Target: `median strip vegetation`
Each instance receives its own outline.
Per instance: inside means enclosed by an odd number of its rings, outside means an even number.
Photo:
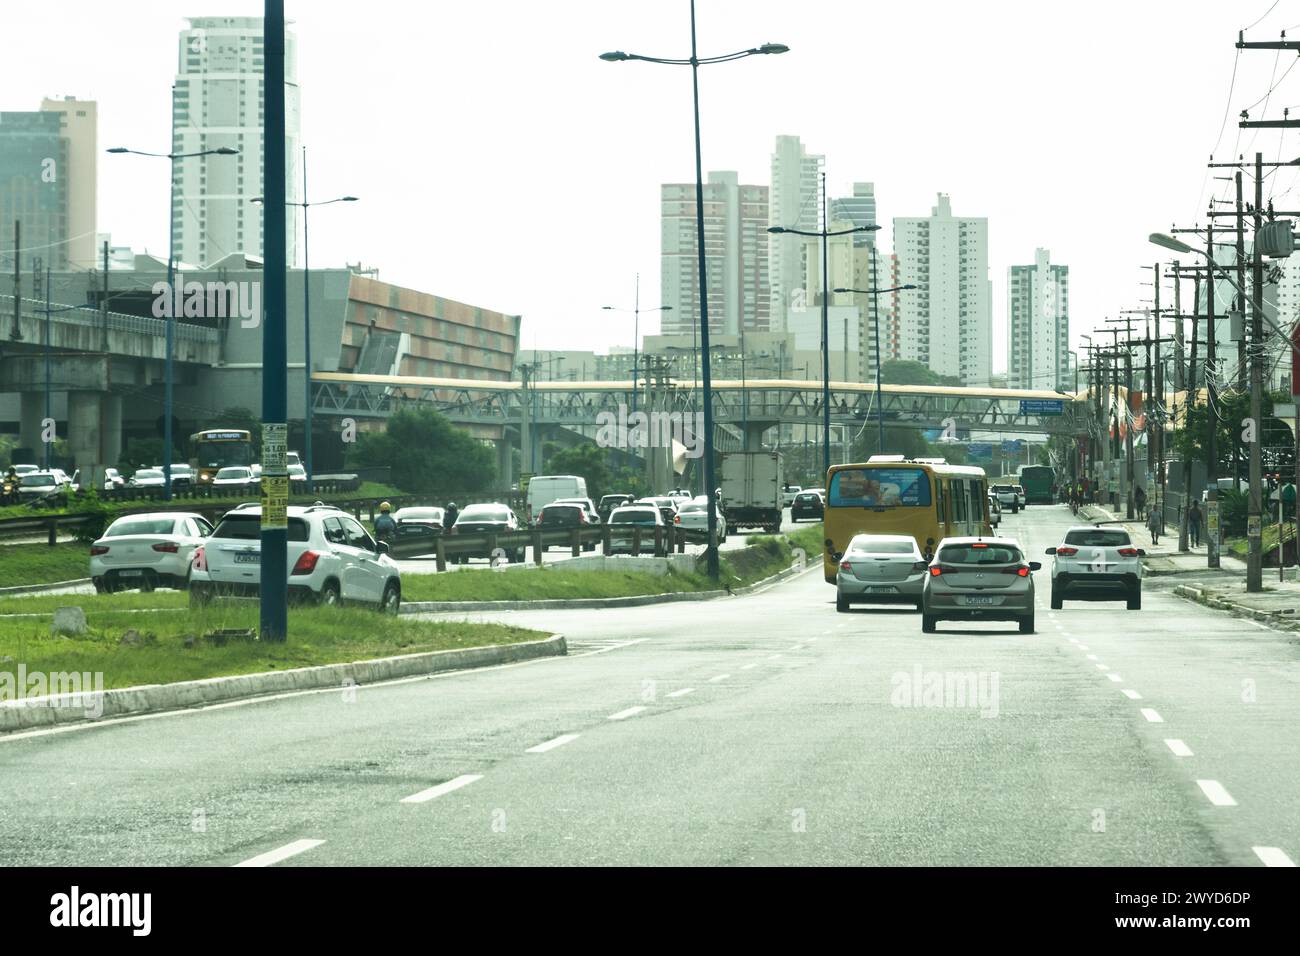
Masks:
[[[0,587],[46,584],[85,578],[89,576],[89,553],[87,545],[80,543],[64,543],[51,546],[43,544],[28,544],[0,545]]]
[[[87,631],[75,636],[52,636],[49,617],[0,617],[0,673],[17,674],[20,663],[27,674],[65,672],[102,673],[104,689],[264,672],[425,652],[509,644],[546,639],[550,633],[498,624],[430,621],[377,616],[372,610],[346,607],[312,607],[290,609],[288,642],[273,645],[248,638],[259,624],[257,602],[213,607],[197,612],[141,615],[127,610],[100,609],[96,603],[125,595],[98,598],[63,598],[63,603],[85,608]]]

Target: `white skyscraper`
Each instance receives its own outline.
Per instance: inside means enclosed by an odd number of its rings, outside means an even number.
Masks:
[[[1074,380],[1069,366],[1069,285],[1068,266],[1050,264],[1049,250],[1038,248],[1033,265],[1014,265],[1008,268],[1008,322],[1007,383],[1010,388],[1045,389],[1064,387]]]
[[[917,290],[898,297],[899,358],[923,363],[937,374],[956,377],[962,385],[987,386],[991,375],[991,283],[988,276],[987,241],[987,218],[954,218],[947,194],[940,194],[931,215],[925,218],[894,218],[894,253],[897,258],[897,283],[917,285]]]
[[[190,27],[180,33],[178,70],[173,91],[173,151],[194,152],[228,146],[240,150],[237,156],[210,155],[177,161],[173,211],[176,258],[202,266],[238,252],[263,257],[262,207],[250,201],[262,195],[262,118],[264,77],[263,20],[259,17],[190,17]],[[286,200],[299,201],[300,122],[299,89],[296,79],[296,36],[285,30]],[[289,206],[286,211],[287,262],[296,263],[297,209]]]
[[[812,231],[820,229],[822,210],[822,193],[821,174],[824,163],[824,155],[808,155],[798,136],[776,136],[775,148],[771,158],[770,225]],[[787,309],[806,306],[802,239],[798,235],[773,236],[768,246],[768,271],[771,301],[771,328],[775,331],[784,331]]]

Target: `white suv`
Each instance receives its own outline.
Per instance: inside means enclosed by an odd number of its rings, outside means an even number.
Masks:
[[[402,599],[399,567],[388,557],[388,544],[375,542],[368,532],[348,514],[330,506],[288,507],[288,540],[289,598],[333,605],[343,601],[372,604],[386,613],[397,614]],[[260,588],[260,507],[242,506],[227,513],[196,553],[190,577],[190,606],[204,605],[215,595],[258,595]]]
[[[1054,558],[1051,570],[1051,608],[1061,609],[1065,598],[1087,600],[1109,600],[1126,599],[1128,610],[1140,610],[1143,572],[1142,558],[1146,551],[1135,545],[1124,527],[1090,526],[1074,526],[1067,530],[1062,544],[1045,551]]]

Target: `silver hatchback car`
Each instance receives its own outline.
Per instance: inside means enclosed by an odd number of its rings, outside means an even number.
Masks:
[[[914,538],[909,535],[881,534],[861,534],[854,537],[840,560],[837,576],[837,612],[847,612],[853,602],[909,603],[919,608],[928,565]]]
[[[928,569],[921,602],[923,633],[935,633],[937,622],[944,620],[1016,620],[1021,633],[1034,633],[1035,592],[1032,573],[1042,568],[1040,562],[1027,562],[1017,540],[1006,538],[955,537],[944,539]]]

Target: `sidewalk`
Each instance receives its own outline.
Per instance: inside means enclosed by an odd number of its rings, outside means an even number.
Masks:
[[[1295,569],[1287,568],[1287,580],[1279,582],[1277,568],[1264,568],[1262,593],[1246,593],[1246,562],[1226,553],[1221,553],[1219,570],[1207,567],[1207,548],[1205,544],[1181,553],[1177,550],[1178,531],[1176,526],[1168,526],[1169,536],[1161,536],[1160,546],[1150,547],[1150,532],[1141,521],[1123,521],[1101,506],[1089,505],[1080,510],[1080,518],[1087,520],[1104,520],[1126,528],[1135,542],[1147,551],[1144,566],[1148,577],[1177,576],[1185,581],[1172,587],[1174,594],[1220,610],[1224,610],[1285,629],[1300,629],[1300,583],[1295,580]]]

